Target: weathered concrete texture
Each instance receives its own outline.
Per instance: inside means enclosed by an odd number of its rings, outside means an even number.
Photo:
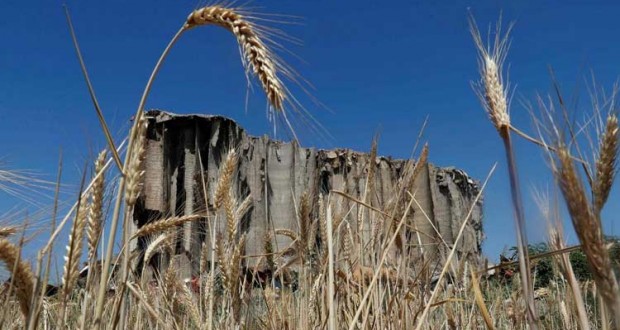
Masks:
[[[370,161],[368,154],[345,149],[321,150],[300,147],[294,142],[287,143],[249,135],[232,120],[220,116],[177,115],[155,110],[146,114],[149,120],[145,183],[135,214],[137,227],[151,220],[168,216],[192,214],[205,209],[201,177],[205,176],[210,197],[216,186],[219,168],[228,149],[236,147],[240,156],[235,181],[236,196],[240,199],[252,195],[253,206],[243,220],[241,231],[247,233],[246,255],[263,254],[263,238],[266,231],[276,229],[290,229],[297,231],[296,205],[304,192],[327,195],[330,190],[337,189],[362,200],[369,166],[376,166],[374,192],[370,198],[373,205],[384,208],[395,193],[397,183],[409,161],[380,157]],[[414,224],[421,233],[419,240],[431,250],[437,250],[439,246],[452,246],[460,227],[478,192],[477,184],[463,172],[453,168],[439,168],[428,164],[414,182],[415,199],[413,219]],[[177,253],[183,254],[190,260],[192,271],[197,270],[201,243],[210,244],[205,221],[188,223],[178,230]],[[482,204],[480,200],[475,206],[458,250],[463,253],[479,254],[482,240]],[[281,250],[290,245],[290,239],[278,235],[275,248]],[[226,224],[222,222],[211,224],[223,233]],[[356,203],[346,202],[357,213]]]

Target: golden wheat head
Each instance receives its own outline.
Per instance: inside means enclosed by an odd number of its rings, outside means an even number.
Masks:
[[[607,119],[605,130],[601,138],[598,157],[596,161],[596,179],[593,186],[594,204],[595,211],[599,212],[607,200],[612,187],[616,169],[618,149],[619,130],[618,127],[618,117],[614,114],[610,114]]]
[[[24,317],[28,317],[30,310],[30,300],[34,287],[34,277],[29,264],[21,260],[19,250],[16,246],[12,244],[6,239],[0,238],[0,258],[5,264],[8,270],[12,272],[13,283],[18,301],[19,301],[21,310]]]
[[[143,169],[143,162],[146,155],[146,144],[147,146],[146,134],[149,121],[143,118],[137,124],[136,138],[133,151],[129,156],[128,170],[126,174],[127,178],[126,188],[125,192],[126,196],[126,202],[129,207],[134,206],[141,192],[143,185],[143,180],[145,171]]]
[[[64,258],[65,262],[62,280],[63,288],[63,297],[67,300],[72,291],[78,278],[79,272],[79,264],[81,257],[84,232],[87,217],[89,212],[88,209],[85,196],[81,200],[78,206],[77,213],[69,235],[69,242],[66,247],[67,253]]]
[[[493,46],[491,50],[484,44],[478,28],[473,18],[470,18],[470,31],[475,42],[478,52],[478,61],[481,78],[479,82],[473,84],[474,89],[494,126],[500,132],[504,129],[510,127],[508,84],[504,82],[502,71],[503,65],[507,51],[509,47],[509,36],[511,25],[502,38],[501,27],[501,20],[498,22]]]
[[[588,261],[595,281],[606,304],[614,312],[620,311],[620,293],[617,281],[612,269],[611,261],[606,247],[599,217],[595,212],[589,202],[583,185],[574,166],[573,160],[568,150],[563,145],[558,148],[558,156],[559,168],[555,168],[555,174],[564,197],[576,232]]]
[[[234,9],[217,6],[209,6],[196,10],[190,14],[186,22],[186,29],[198,26],[211,24],[220,26],[226,29],[235,35],[239,44],[243,58],[243,63],[247,70],[251,69],[260,81],[263,89],[266,94],[270,104],[276,111],[283,111],[283,104],[286,98],[286,90],[283,85],[277,74],[278,70],[278,66],[273,53],[261,38],[256,26],[240,13]]]
[[[97,160],[95,162],[95,172],[96,178],[93,183],[92,190],[92,194],[88,217],[87,237],[88,247],[88,259],[91,260],[96,257],[98,242],[101,233],[101,229],[103,218],[103,203],[105,187],[105,178],[103,172],[106,160],[107,153],[104,149],[98,156]]]

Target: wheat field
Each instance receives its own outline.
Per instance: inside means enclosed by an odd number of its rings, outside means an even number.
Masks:
[[[239,225],[252,202],[251,197],[238,197],[234,192],[234,175],[238,162],[238,150],[230,149],[224,158],[213,195],[204,185],[201,194],[215,206],[211,212],[155,219],[131,234],[128,227],[144,185],[147,124],[144,109],[151,87],[170,52],[187,31],[212,26],[226,30],[236,39],[246,75],[258,82],[268,101],[268,116],[281,119],[296,139],[290,116],[303,115],[303,110],[285,84],[292,71],[269,46],[269,31],[246,10],[224,5],[211,5],[192,11],[164,50],[145,87],[131,127],[122,141],[115,141],[98,104],[74,34],[73,39],[107,145],[91,163],[92,175],[83,177],[78,198],[72,201],[72,206],[49,230],[52,236],[32,261],[20,257],[28,240],[25,233],[26,224],[0,223],[0,258],[9,275],[0,291],[0,329],[443,329],[620,329],[620,295],[614,257],[609,254],[618,244],[608,240],[601,226],[601,216],[615,181],[619,140],[618,119],[615,110],[616,90],[591,110],[590,144],[575,140],[573,122],[567,122],[560,95],[533,100],[532,111],[538,129],[536,134],[529,134],[511,124],[510,112],[512,92],[505,61],[509,51],[512,24],[502,31],[501,20],[488,36],[481,34],[472,15],[470,19],[471,34],[478,53],[479,78],[471,84],[482,108],[473,120],[490,121],[505,149],[506,163],[490,169],[475,200],[481,199],[488,181],[503,175],[509,177],[517,243],[515,258],[498,267],[489,266],[481,256],[462,256],[448,244],[433,258],[424,257],[422,245],[406,248],[399,240],[415,201],[412,183],[428,160],[429,146],[418,149],[412,166],[405,168],[393,194],[383,205],[369,201],[376,188],[367,183],[362,200],[350,198],[363,211],[355,212],[342,201],[342,192],[333,191],[325,195],[305,195],[296,203],[298,231],[275,228],[265,233],[260,263],[268,272],[253,271],[244,254],[248,238]],[[537,198],[541,212],[548,222],[548,251],[541,254],[529,248],[517,163],[518,154],[512,144],[517,138],[538,146],[545,156],[561,199],[542,194]],[[200,273],[189,279],[180,277],[173,266],[161,271],[135,266],[174,250],[174,232],[180,225],[206,217],[213,223],[225,223],[225,234],[207,230],[213,246],[203,244],[200,254]],[[561,226],[561,214],[554,210],[566,206],[580,245],[567,246]],[[52,263],[54,246],[66,246],[58,285],[53,287]],[[274,236],[287,236],[293,243],[285,252],[275,252],[271,243]],[[586,279],[575,269],[574,252],[579,251],[589,273]],[[3,181],[19,185],[23,177],[0,171],[0,189]],[[542,259],[549,262],[552,279],[540,285]],[[351,228],[366,223],[372,228],[367,241]],[[131,248],[139,237],[149,242],[143,252],[137,254]],[[458,243],[474,206],[458,225]],[[371,160],[378,156],[376,140],[370,150]],[[372,182],[375,174],[372,166],[368,168],[368,182]],[[316,206],[320,212],[309,211]]]

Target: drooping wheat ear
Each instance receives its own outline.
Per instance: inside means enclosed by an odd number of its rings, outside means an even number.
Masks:
[[[188,17],[185,27],[188,29],[198,26],[211,24],[220,26],[228,30],[236,36],[243,57],[243,64],[247,71],[251,69],[260,81],[263,89],[266,94],[270,104],[276,111],[283,111],[283,104],[286,98],[286,89],[278,76],[278,64],[272,51],[263,41],[257,28],[252,22],[232,8],[226,8],[219,6],[209,6],[194,11]]]
[[[7,240],[0,237],[0,259],[4,262],[6,267],[12,274],[13,283],[18,301],[19,301],[22,314],[27,318],[29,316],[30,308],[30,301],[34,288],[34,276],[29,264],[21,260],[19,249]]]
[[[88,260],[96,260],[97,248],[102,226],[103,218],[103,203],[105,188],[105,180],[103,171],[106,161],[107,152],[104,149],[98,156],[95,165],[95,174],[96,178],[93,183],[91,188],[92,194],[88,217],[87,237],[88,249]]]
[[[162,233],[150,242],[147,247],[144,254],[144,264],[145,266],[149,264],[150,260],[157,251],[159,251],[162,246],[165,245],[169,237],[169,233]]]
[[[236,223],[240,223],[240,222],[250,209],[251,208],[253,203],[253,199],[252,196],[247,196],[241,204],[240,203],[236,210],[234,218]]]
[[[127,206],[132,207],[135,205],[136,201],[140,194],[143,186],[143,179],[145,171],[143,169],[143,162],[146,155],[146,142],[147,144],[146,136],[148,124],[148,120],[146,118],[142,118],[138,124],[137,122],[136,133],[136,138],[133,145],[131,154],[129,156],[126,177],[126,188],[125,193]]]
[[[235,149],[231,149],[228,153],[221,168],[220,167],[219,178],[216,187],[214,198],[215,207],[219,209],[219,208],[223,206],[226,199],[228,199],[230,191],[232,186],[234,174],[236,169],[237,161],[237,155]]]
[[[616,322],[620,321],[620,290],[613,271],[611,261],[606,247],[599,217],[594,211],[589,202],[582,182],[579,178],[570,154],[566,147],[561,145],[558,149],[557,158],[558,156],[559,167],[554,168],[555,175],[563,195],[576,232],[580,241],[599,291],[610,311],[616,318]]]
[[[289,237],[292,241],[294,241],[298,240],[299,237],[298,234],[291,230],[287,229],[275,229],[275,231],[274,231],[276,235],[281,235]]]
[[[593,186],[593,196],[594,212],[599,213],[607,200],[614,180],[617,162],[619,133],[618,124],[618,117],[614,114],[609,114],[606,124],[605,130],[600,141],[599,153],[596,162],[596,179]]]
[[[184,216],[172,217],[152,222],[147,224],[143,226],[135,232],[132,238],[140,237],[158,233],[186,222],[193,221],[205,217],[205,215],[201,214],[193,214]]]
[[[69,243],[66,247],[67,253],[65,257],[64,256],[65,261],[62,280],[63,289],[62,290],[63,301],[67,300],[72,292],[78,278],[79,272],[79,265],[82,254],[84,231],[88,214],[87,200],[87,196],[83,196],[78,206],[77,212],[69,236]]]
[[[509,36],[512,25],[509,26],[503,37],[501,31],[501,21],[498,23],[494,43],[492,50],[485,46],[477,26],[473,18],[470,18],[470,31],[477,47],[478,53],[478,63],[481,76],[481,80],[472,85],[491,121],[500,134],[505,130],[510,127],[509,104],[509,84],[504,82],[502,71],[503,65],[510,43]]]

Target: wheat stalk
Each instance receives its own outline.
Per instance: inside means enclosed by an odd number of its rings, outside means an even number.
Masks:
[[[504,81],[502,71],[503,64],[510,44],[509,40],[509,36],[512,25],[510,26],[501,38],[501,19],[498,24],[493,47],[491,50],[485,46],[477,26],[473,18],[470,18],[470,30],[478,51],[478,61],[481,78],[479,82],[473,83],[473,87],[477,94],[483,107],[487,113],[495,128],[502,134],[502,131],[510,128],[509,103],[509,84]]]
[[[235,35],[239,44],[243,58],[243,63],[247,70],[251,70],[258,78],[270,104],[277,111],[283,111],[283,104],[286,98],[286,90],[277,74],[279,65],[275,60],[275,56],[268,46],[264,43],[256,26],[245,17],[233,9],[220,6],[208,6],[191,12],[184,27],[188,29],[198,26],[211,24],[220,26],[226,29]]]
[[[531,277],[528,250],[528,243],[524,210],[519,183],[516,159],[514,152],[510,133],[509,98],[508,94],[509,84],[503,80],[502,68],[510,43],[509,35],[512,27],[512,23],[502,37],[501,26],[501,18],[496,27],[495,40],[491,50],[485,46],[473,17],[470,17],[470,30],[478,51],[478,60],[481,79],[478,83],[472,84],[480,100],[492,123],[498,132],[503,142],[507,161],[515,223],[519,258],[520,275],[522,283],[522,288],[527,308],[527,319],[530,326],[534,330],[538,329],[538,317],[534,307],[533,284]]]
[[[154,81],[166,57],[185,31],[195,26],[209,24],[209,23],[222,26],[228,29],[236,36],[242,50],[245,65],[250,64],[254,72],[258,77],[267,95],[271,108],[280,112],[295,135],[284,111],[283,104],[286,99],[286,89],[278,78],[276,69],[280,67],[273,54],[259,36],[257,26],[251,23],[233,9],[216,6],[208,6],[192,12],[186,21],[169,42],[157,62],[146,84],[134,117],[134,124],[129,135],[129,146],[126,152],[125,162],[122,171],[125,175],[120,179],[117,198],[112,215],[111,229],[104,261],[104,269],[100,283],[95,312],[95,326],[100,327],[104,308],[105,280],[112,258],[113,252],[112,248],[116,239],[116,229],[120,217],[122,193],[126,192],[126,197],[133,197],[126,199],[128,207],[134,204],[140,188],[136,183],[140,182],[141,176],[140,172],[129,173],[131,166],[130,158],[137,152],[134,150],[135,140],[139,139],[145,104]],[[136,180],[135,176],[140,176]]]
[[[33,293],[34,285],[34,276],[29,264],[21,260],[18,247],[17,247],[4,238],[0,238],[0,259],[5,263],[8,270],[12,272],[12,282],[15,288],[15,292],[20,305],[21,311],[25,318],[29,317],[30,309],[30,300]]]

